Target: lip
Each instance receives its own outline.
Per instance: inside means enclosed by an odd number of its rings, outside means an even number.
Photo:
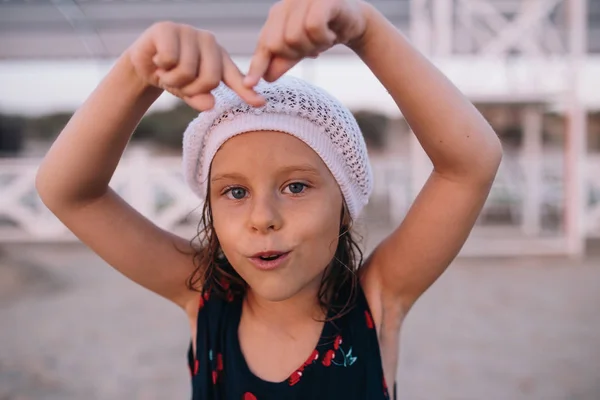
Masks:
[[[289,258],[290,251],[286,252],[274,251],[267,251],[254,254],[253,256],[249,257],[250,262],[259,270],[267,271],[274,270],[282,266],[285,261]],[[279,254],[279,257],[273,260],[264,260],[260,258],[261,256],[272,255],[274,254]]]

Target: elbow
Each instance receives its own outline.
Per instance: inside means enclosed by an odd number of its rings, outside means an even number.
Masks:
[[[45,206],[52,211],[52,192],[51,187],[50,178],[47,173],[41,165],[36,174],[34,183],[35,189],[39,197]]]
[[[503,149],[502,144],[500,140],[496,134],[492,131],[489,147],[484,153],[485,153],[489,163],[489,174],[495,176],[500,166],[503,156]]]
[[[483,136],[484,140],[479,141],[476,145],[472,144],[439,163],[434,163],[434,170],[439,174],[451,180],[484,187],[489,187],[494,181],[502,161],[503,153],[502,145],[496,134],[490,129],[491,134],[487,134]]]
[[[491,163],[493,171],[493,175],[495,176],[499,168],[502,161],[503,155],[503,147],[501,142],[498,136],[492,130],[492,134],[493,133],[489,151]]]
[[[501,142],[496,134],[492,131],[490,138],[484,147],[480,150],[478,159],[477,166],[473,172],[473,178],[478,182],[484,185],[491,185],[495,179],[503,158],[503,150]]]
[[[35,176],[34,186],[39,198],[42,202],[52,213],[56,214],[65,201],[64,191],[59,187],[54,170],[45,165],[45,159],[38,169]]]

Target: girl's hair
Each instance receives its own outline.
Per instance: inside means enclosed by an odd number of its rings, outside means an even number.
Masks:
[[[321,307],[326,314],[326,321],[332,321],[346,314],[353,307],[359,281],[359,271],[363,261],[363,253],[353,236],[352,227],[352,220],[344,202],[341,212],[341,220],[338,243],[333,259],[327,267],[323,275],[318,293],[318,300]],[[214,230],[209,194],[207,194],[197,234],[192,241],[194,252],[194,261],[195,269],[187,282],[188,288],[200,292],[203,296],[208,293],[220,296],[224,299],[243,295],[247,287],[246,283],[230,264],[221,250],[219,241]]]

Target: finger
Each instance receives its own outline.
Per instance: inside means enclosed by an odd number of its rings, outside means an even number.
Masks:
[[[248,88],[251,88],[257,85],[260,80],[264,75],[268,68],[272,58],[271,52],[267,48],[262,47],[257,49],[252,57],[248,73],[243,80],[243,84]]]
[[[323,51],[334,45],[336,38],[336,34],[330,29],[329,24],[332,17],[331,13],[332,7],[325,7],[325,10],[317,4],[313,3],[307,10],[307,13],[305,18],[303,27],[307,35],[313,43],[314,43]]]
[[[286,10],[284,4],[280,2],[271,7],[267,20],[261,31],[257,45],[251,61],[249,70],[244,82],[247,87],[254,87],[264,75],[274,55],[285,55],[293,58],[298,56],[296,51],[286,46],[284,40],[284,27],[286,20]]]
[[[192,82],[197,78],[200,50],[197,42],[196,31],[191,28],[184,28],[180,29],[179,42],[179,58],[177,66],[165,73],[157,72],[161,83],[174,88],[181,88]]]
[[[282,76],[297,64],[298,64],[300,60],[292,60],[285,58],[279,57],[275,57],[270,64],[269,67],[264,76],[264,79],[269,82],[274,82]]]
[[[244,76],[227,53],[223,49],[222,52],[223,78],[224,83],[241,97],[248,104],[256,107],[261,106],[265,103],[265,99],[251,88],[247,87],[244,83]]]
[[[288,10],[287,19],[284,25],[284,38],[285,44],[298,52],[297,56],[292,58],[298,58],[304,56],[314,50],[315,46],[311,41],[305,29],[305,21],[310,3],[305,1],[306,2],[295,2],[293,10]]]
[[[157,86],[159,85],[158,78],[155,74],[157,68],[152,59],[156,53],[155,44],[150,40],[143,40],[147,38],[142,37],[138,42],[128,50],[131,61],[138,75],[148,80],[152,85]]]
[[[166,70],[169,70],[173,68],[177,65],[179,58],[179,45],[178,27],[170,23],[160,23],[153,32],[152,38],[156,48],[156,53],[153,58],[153,62],[156,67]]]
[[[203,94],[199,94],[194,96],[187,97],[189,96],[184,96],[183,99],[188,105],[198,111],[205,111],[209,110],[214,107],[215,101],[214,96],[208,92]]]
[[[222,77],[222,50],[215,39],[213,35],[206,32],[197,32],[197,45],[199,49],[199,58],[197,78],[181,90],[184,95],[189,97],[209,92],[217,87],[221,81]]]

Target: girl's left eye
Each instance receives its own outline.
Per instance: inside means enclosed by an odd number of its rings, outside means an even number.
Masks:
[[[307,186],[307,185],[304,184],[299,182],[295,182],[288,185],[287,185],[286,189],[289,189],[289,192],[291,192],[291,194],[298,194],[302,193]]]
[[[240,200],[244,198],[246,196],[247,192],[244,188],[238,187],[233,187],[229,189],[228,189],[225,194],[230,198],[234,200]]]

